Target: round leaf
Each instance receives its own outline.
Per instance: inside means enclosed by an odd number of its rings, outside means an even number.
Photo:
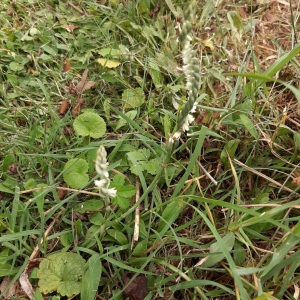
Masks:
[[[90,112],[85,112],[76,118],[73,124],[74,128],[76,132],[79,136],[89,136],[93,138],[99,138],[103,136],[105,134],[106,130],[106,125],[104,120],[98,114]]]
[[[86,186],[89,180],[89,178],[87,174],[86,174],[88,170],[88,163],[83,159],[72,159],[68,161],[64,167],[64,171],[63,176],[64,180],[70,188],[80,189]]]
[[[63,296],[71,297],[80,293],[81,285],[81,279],[84,273],[85,260],[81,256],[77,254],[67,252],[69,253],[58,253],[51,255],[47,258],[43,259],[39,266],[39,269],[37,273],[39,280],[38,284],[40,288],[41,292],[47,294],[56,291]]]

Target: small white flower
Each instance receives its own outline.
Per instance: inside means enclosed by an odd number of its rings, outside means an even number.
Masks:
[[[178,110],[179,106],[179,104],[173,97],[172,99],[172,103],[175,109]]]
[[[107,193],[108,197],[113,198],[115,198],[117,195],[117,190],[114,188],[110,188],[112,189],[107,189],[106,195]]]
[[[104,147],[101,145],[98,150],[97,152],[96,163],[96,171],[98,174],[100,178],[100,180],[95,180],[94,183],[97,188],[99,188],[99,195],[103,198],[112,198],[116,197],[117,192],[115,188],[111,188],[111,189],[108,188],[110,183],[109,174],[107,170],[108,165],[109,165],[107,161],[107,154]]]
[[[169,139],[169,143],[174,143],[174,141],[178,140],[180,138],[181,134],[182,133],[178,131],[173,134],[175,135],[172,135]]]
[[[182,126],[182,129],[185,133],[185,131],[189,131],[189,127],[188,118],[186,118]]]
[[[95,180],[94,182],[95,186],[99,188],[100,189],[105,188],[103,187],[107,187],[108,183],[107,185],[107,180],[103,179],[99,180]]]

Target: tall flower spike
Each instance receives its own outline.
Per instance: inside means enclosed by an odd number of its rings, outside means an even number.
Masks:
[[[179,38],[182,45],[183,68],[186,78],[186,88],[188,92],[188,99],[185,104],[185,105],[180,113],[177,126],[177,131],[189,131],[189,124],[195,119],[189,114],[195,112],[196,106],[196,100],[198,96],[198,92],[200,85],[200,71],[199,62],[196,56],[196,52],[193,48],[191,44],[192,37],[191,36],[192,25],[193,17],[193,13],[195,9],[193,1],[184,12],[184,21],[182,26],[182,30]]]
[[[100,197],[105,198],[112,198],[116,197],[117,192],[115,188],[111,188],[111,189],[108,188],[110,183],[109,175],[107,169],[108,164],[107,159],[107,154],[105,148],[101,145],[100,145],[97,151],[96,161],[95,168],[96,166],[96,171],[100,178],[100,180],[96,180],[95,182],[95,186],[99,188],[99,193]]]

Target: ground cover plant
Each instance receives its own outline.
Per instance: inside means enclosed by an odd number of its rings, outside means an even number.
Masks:
[[[1,146],[0,201],[0,299],[7,299],[231,299],[299,299],[300,230],[299,111],[299,4],[297,0],[283,1],[182,1],[172,0],[115,1],[2,0],[0,4],[0,102],[0,142]]]

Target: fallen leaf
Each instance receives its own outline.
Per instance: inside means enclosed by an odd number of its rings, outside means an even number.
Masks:
[[[99,64],[105,67],[110,68],[114,68],[118,67],[121,63],[117,61],[105,59],[106,58],[100,58],[97,60]]]
[[[81,94],[83,92],[85,84],[86,84],[88,73],[88,69],[86,69],[83,73],[80,81],[76,87],[76,90],[78,94]]]
[[[65,115],[70,106],[70,100],[68,99],[64,99],[61,103],[60,109],[59,110],[59,114],[61,115]]]
[[[147,278],[144,276],[137,276],[129,285],[127,284],[130,282],[132,275],[127,273],[123,278],[125,286],[126,285],[128,285],[125,289],[124,291],[124,295],[130,299],[133,300],[144,300],[147,295]]]
[[[72,110],[72,115],[79,115],[81,111],[81,108],[84,106],[85,102],[83,98],[78,98],[73,109]]]
[[[63,65],[63,71],[66,72],[70,71],[72,68],[69,62],[70,61],[65,61]]]
[[[88,90],[95,85],[95,82],[93,81],[88,81],[84,87],[83,90],[84,91]]]
[[[296,172],[294,174],[295,177],[293,178],[292,185],[296,186],[300,186],[300,173]]]
[[[65,29],[70,33],[72,33],[75,29],[79,28],[79,26],[73,25],[65,25]]]
[[[204,46],[208,48],[212,51],[214,51],[215,48],[214,47],[213,42],[212,44],[211,40],[207,39],[206,40],[202,40],[201,42]]]

